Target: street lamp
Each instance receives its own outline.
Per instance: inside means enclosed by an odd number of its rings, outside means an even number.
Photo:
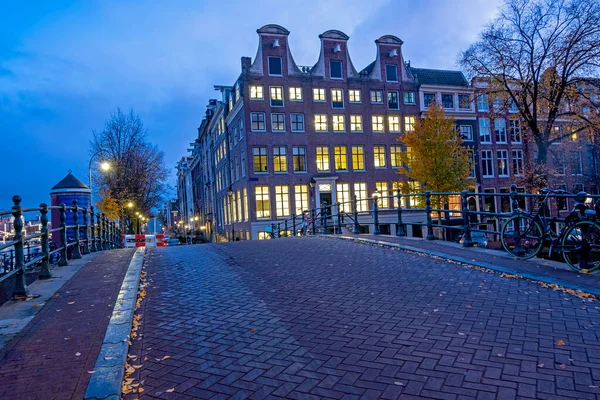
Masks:
[[[90,158],[88,167],[89,179],[88,185],[90,190],[90,205],[94,205],[93,198],[92,175],[92,165],[94,158],[100,155],[104,151],[100,150],[94,153]],[[110,170],[111,166],[109,162],[105,160],[101,162],[100,167],[102,171],[106,172]]]
[[[233,208],[234,206],[232,202],[233,196],[233,191],[231,187],[231,185],[227,190],[226,192],[228,196],[229,200],[230,215],[230,219],[232,228],[232,241],[235,241],[235,232],[234,225],[233,212]]]

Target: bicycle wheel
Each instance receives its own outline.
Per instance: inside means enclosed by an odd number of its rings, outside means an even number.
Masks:
[[[503,226],[501,233],[501,241],[504,248],[508,253],[515,257],[522,259],[528,259],[533,257],[538,254],[543,244],[543,232],[541,227],[532,217],[525,215],[515,215],[507,220]]]
[[[585,273],[593,271],[600,267],[600,226],[592,221],[580,221],[566,230],[561,242],[561,251],[566,262],[572,270]]]

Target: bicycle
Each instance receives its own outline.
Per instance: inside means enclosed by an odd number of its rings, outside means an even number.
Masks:
[[[541,250],[545,241],[550,241],[549,254],[557,253],[562,254],[565,261],[573,271],[586,273],[594,271],[600,267],[600,226],[596,221],[596,215],[600,207],[600,200],[595,204],[595,210],[589,209],[585,203],[585,194],[581,193],[574,199],[575,207],[565,219],[565,224],[558,234],[552,230],[551,223],[556,222],[556,218],[548,218],[549,214],[547,203],[550,194],[565,194],[563,190],[542,189],[543,197],[539,203],[539,208],[534,212],[527,213],[519,209],[514,216],[510,217],[503,225],[501,233],[501,241],[505,250],[514,257],[521,259],[529,259],[537,255]]]

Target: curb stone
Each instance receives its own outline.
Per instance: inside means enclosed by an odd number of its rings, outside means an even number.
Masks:
[[[139,283],[145,252],[145,248],[141,247],[136,250],[131,260],[126,274],[123,280],[103,342],[102,346],[94,367],[94,372],[87,387],[84,400],[118,400],[121,396],[121,386],[124,376],[124,368],[129,348],[128,342],[132,324]]]
[[[460,263],[488,269],[498,272],[514,275],[518,275],[526,279],[545,283],[558,285],[568,289],[576,290],[591,294],[596,296],[600,296],[600,289],[584,285],[580,285],[544,276],[526,272],[518,272],[511,269],[484,262],[470,260],[462,257],[450,255],[440,252],[422,249],[390,242],[346,236],[334,236],[335,239],[349,240],[369,244],[376,244],[384,246],[398,248],[402,250],[441,258]]]

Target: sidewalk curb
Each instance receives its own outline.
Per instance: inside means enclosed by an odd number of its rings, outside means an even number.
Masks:
[[[124,370],[129,347],[130,334],[139,285],[140,276],[144,258],[145,248],[141,247],[136,250],[131,260],[126,274],[123,280],[107,330],[98,356],[94,368],[94,372],[87,387],[84,400],[119,400],[121,396],[121,386],[124,376]]]
[[[442,252],[432,251],[399,244],[390,242],[347,236],[326,236],[338,239],[347,240],[369,244],[375,244],[402,249],[403,250],[441,258],[460,263],[488,269],[501,273],[517,275],[529,280],[558,285],[565,288],[585,292],[600,297],[600,289],[584,285],[579,285],[557,279],[547,277],[526,272],[520,272],[485,262],[474,261],[457,256],[446,254]]]

